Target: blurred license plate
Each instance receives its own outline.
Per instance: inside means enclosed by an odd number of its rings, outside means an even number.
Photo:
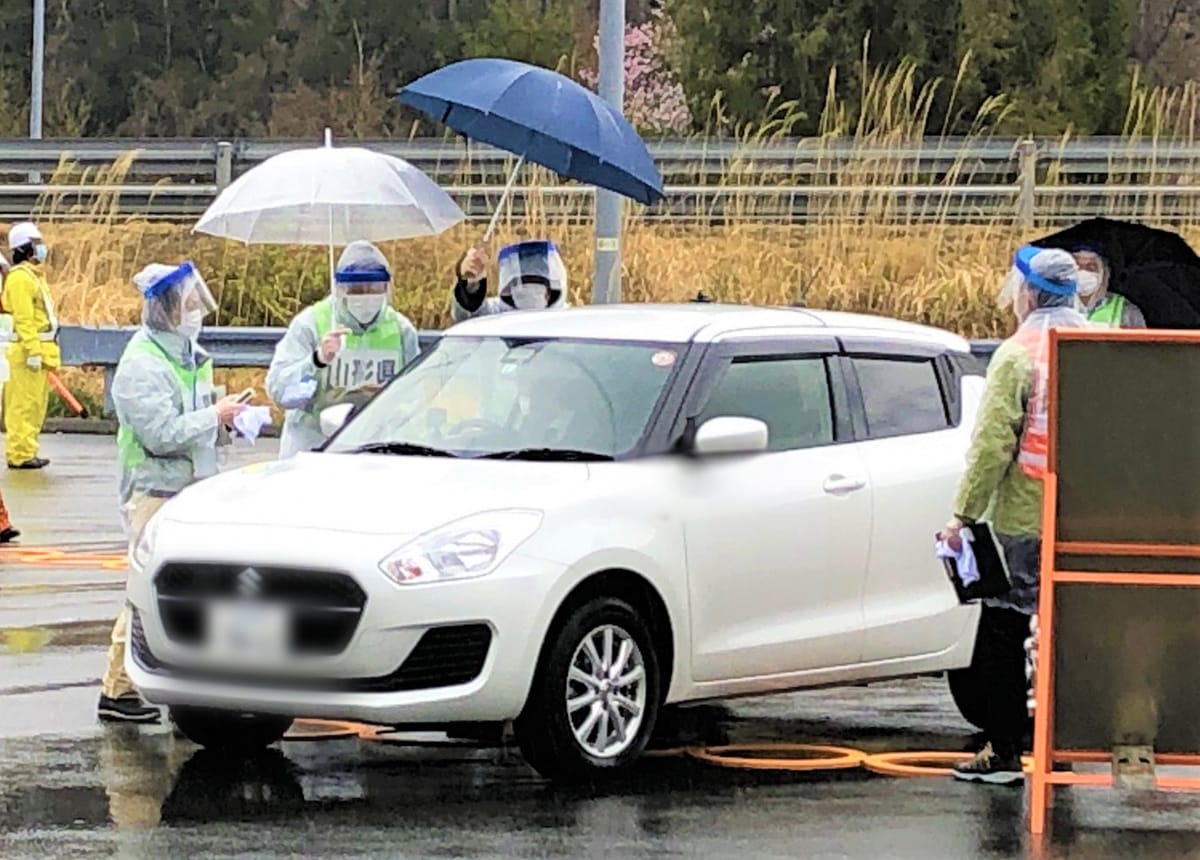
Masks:
[[[285,607],[249,601],[216,603],[210,607],[208,644],[214,655],[240,662],[265,663],[279,662],[286,657],[288,638],[288,614]]]

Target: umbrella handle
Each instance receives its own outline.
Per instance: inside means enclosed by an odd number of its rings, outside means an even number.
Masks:
[[[483,237],[482,244],[486,245],[490,243],[498,223],[499,218],[511,193],[525,160],[525,155],[520,155],[509,177],[499,202]]]

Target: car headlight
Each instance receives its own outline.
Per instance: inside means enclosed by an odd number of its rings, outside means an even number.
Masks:
[[[129,559],[131,568],[144,571],[149,564],[153,555],[160,519],[156,513],[144,527],[141,534],[132,551]]]
[[[523,509],[508,509],[480,513],[453,522],[417,537],[394,551],[380,562],[380,568],[391,580],[401,585],[460,580],[483,576],[495,570],[514,550],[535,533],[542,523],[542,511]]]

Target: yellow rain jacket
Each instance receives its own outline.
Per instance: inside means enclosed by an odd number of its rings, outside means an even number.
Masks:
[[[19,465],[38,458],[38,438],[45,420],[49,393],[48,372],[61,366],[61,352],[57,342],[58,323],[45,277],[39,267],[26,262],[13,267],[5,278],[0,302],[4,312],[12,316],[13,338],[6,351],[9,367],[9,380],[4,387],[4,410],[6,429],[6,456],[9,465]],[[28,367],[28,360],[35,356],[41,358],[41,367],[36,369]]]
[[[3,282],[3,292],[0,299],[4,312],[12,316],[15,342],[8,348],[9,363],[24,365],[29,356],[41,356],[45,370],[57,369],[61,363],[61,355],[57,341],[58,323],[45,275],[40,268],[26,262],[14,266]]]

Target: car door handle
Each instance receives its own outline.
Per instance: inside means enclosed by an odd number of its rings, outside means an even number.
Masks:
[[[824,492],[834,495],[843,495],[863,489],[866,485],[866,480],[859,477],[854,477],[837,474],[833,474],[826,479],[823,485]]]

